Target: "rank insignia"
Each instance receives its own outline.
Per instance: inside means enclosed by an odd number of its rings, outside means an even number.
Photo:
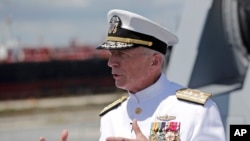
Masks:
[[[179,99],[189,101],[200,104],[204,105],[208,99],[210,96],[211,98],[211,94],[204,92],[203,92],[199,90],[193,89],[186,88],[178,90],[176,92],[176,97]]]
[[[151,141],[180,141],[180,134],[179,136],[180,128],[180,122],[152,122],[151,125],[151,127],[149,139]]]
[[[122,97],[118,99],[104,108],[99,114],[99,116],[102,116],[114,108],[118,106],[128,98],[128,96],[122,96]]]

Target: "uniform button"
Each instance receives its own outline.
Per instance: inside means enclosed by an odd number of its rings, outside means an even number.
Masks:
[[[142,109],[138,107],[135,109],[135,113],[138,114],[140,114],[142,111]]]

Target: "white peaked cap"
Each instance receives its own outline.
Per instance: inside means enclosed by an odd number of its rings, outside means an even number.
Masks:
[[[107,39],[107,41],[98,47],[96,48],[99,49],[122,49],[131,48],[135,47],[142,46],[156,50],[164,54],[166,53],[166,50],[168,46],[173,46],[178,43],[178,39],[176,35],[175,35],[166,28],[142,16],[128,11],[116,9],[115,9],[108,11],[108,20],[110,25],[108,34]]]

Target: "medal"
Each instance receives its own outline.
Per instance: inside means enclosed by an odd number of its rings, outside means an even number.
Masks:
[[[158,141],[165,141],[165,133],[164,132],[160,132],[158,136]]]
[[[152,134],[150,134],[149,139],[149,141],[159,141],[157,139],[159,138],[156,136],[159,136],[155,133]]]
[[[179,130],[180,132],[180,122],[152,122],[151,125],[149,140],[152,141],[180,141]]]

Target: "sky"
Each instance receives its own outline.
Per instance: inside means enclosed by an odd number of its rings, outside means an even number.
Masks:
[[[107,34],[108,26],[107,14],[110,9],[122,9],[137,13],[146,17],[166,27],[175,33],[177,27],[176,27],[181,14],[181,9],[183,4],[183,0],[0,0],[0,45],[10,46],[14,46],[19,44],[23,44],[36,46],[40,45],[61,46],[67,46],[73,40],[80,44],[98,45],[104,42]]]

